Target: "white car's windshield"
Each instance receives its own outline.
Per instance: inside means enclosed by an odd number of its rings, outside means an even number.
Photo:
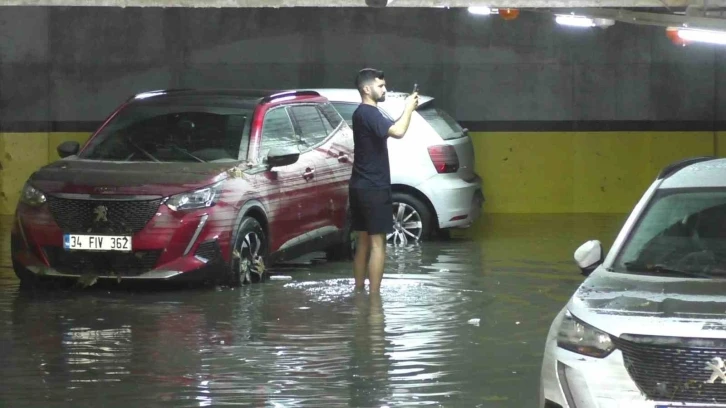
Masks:
[[[200,162],[242,160],[240,156],[246,153],[246,142],[252,110],[235,106],[227,106],[217,104],[175,101],[171,102],[141,103],[130,105],[119,112],[99,133],[79,156],[84,159],[121,161]]]
[[[663,274],[676,274],[701,277],[726,277],[726,188],[708,189],[689,189],[664,190],[657,193],[639,221],[613,265],[614,270],[626,270],[632,273]]]

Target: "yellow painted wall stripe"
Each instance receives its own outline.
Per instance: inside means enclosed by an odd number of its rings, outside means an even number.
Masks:
[[[478,172],[483,180],[486,199],[485,211],[495,213],[620,213],[629,211],[662,168],[668,164],[686,157],[715,154],[716,136],[711,132],[472,132]],[[726,146],[726,141],[718,145]]]
[[[494,213],[621,213],[628,212],[661,169],[668,164],[683,158],[704,155],[723,155],[726,145],[726,132],[471,132],[476,155],[477,171],[483,180],[486,199],[485,212]],[[69,133],[0,133],[0,163],[2,170],[0,181],[0,214],[13,214],[23,183],[32,172],[41,166],[58,159],[55,147],[64,140],[86,141],[90,133],[86,132]]]
[[[60,132],[49,133],[43,132],[41,133],[0,133],[0,164],[2,168],[2,175],[0,179],[0,215],[12,215],[14,211],[24,183],[31,174],[40,167],[59,158],[56,151],[57,145],[66,140],[74,140],[84,143],[91,134],[87,132],[72,133]]]

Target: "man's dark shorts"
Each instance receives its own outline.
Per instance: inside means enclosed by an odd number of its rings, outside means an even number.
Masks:
[[[350,187],[349,192],[350,204],[352,219],[352,226],[354,231],[364,231],[370,234],[387,234],[393,232],[392,201],[391,188],[377,189],[363,189]]]

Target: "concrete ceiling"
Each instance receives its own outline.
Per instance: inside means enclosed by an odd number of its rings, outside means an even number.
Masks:
[[[651,25],[669,27],[673,26],[726,31],[726,0],[0,0],[0,6],[62,6],[159,7],[218,8],[258,8],[313,7],[370,7],[376,3],[377,7],[396,8],[408,7],[439,8],[464,8],[472,6],[485,6],[495,9],[513,8],[553,14],[575,13],[581,16],[600,19],[607,21],[643,25]]]
[[[231,7],[368,7],[365,0],[0,0],[0,5],[13,6],[104,6],[127,7],[204,7],[208,8]],[[571,0],[388,0],[388,7],[454,7],[485,6],[503,8],[587,8],[615,7],[682,8],[692,4],[702,4],[706,2],[708,8],[726,6],[726,0]]]

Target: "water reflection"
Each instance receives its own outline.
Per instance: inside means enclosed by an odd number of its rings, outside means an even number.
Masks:
[[[571,261],[572,252],[584,239],[599,238],[608,246],[622,216],[490,217],[472,240],[463,237],[444,242],[425,242],[406,248],[390,248],[380,295],[354,291],[351,263],[306,262],[271,268],[280,280],[238,289],[139,292],[88,290],[20,292],[10,268],[0,269],[0,406],[24,407],[47,406],[217,406],[221,405],[338,407],[447,406],[519,407],[535,405],[543,338],[554,314],[582,279]]]
[[[386,340],[385,325],[385,317],[380,294],[368,294],[360,292],[354,295],[355,313],[353,321],[353,338],[351,342],[348,374],[350,383],[348,387],[350,392],[349,405],[353,407],[377,407],[390,404],[392,395],[390,384],[389,371],[393,375],[389,354],[391,350],[390,342]]]

